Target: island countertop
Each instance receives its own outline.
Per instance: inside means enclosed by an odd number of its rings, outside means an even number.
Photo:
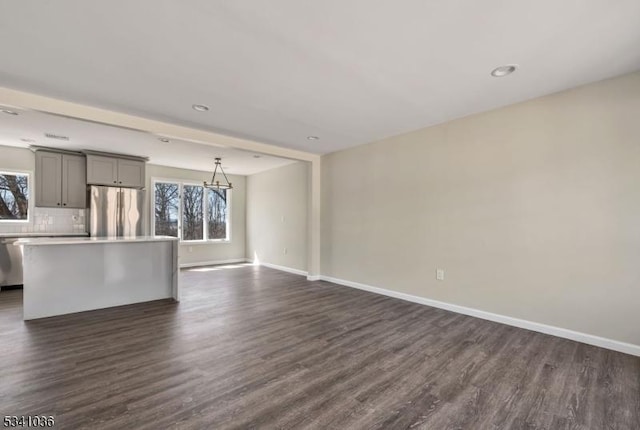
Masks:
[[[123,243],[130,242],[147,242],[170,241],[177,241],[178,238],[170,236],[139,236],[135,237],[68,237],[26,238],[15,241],[15,245],[31,246],[52,245],[70,245],[93,244]]]

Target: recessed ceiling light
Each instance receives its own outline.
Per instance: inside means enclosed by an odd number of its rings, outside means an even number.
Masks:
[[[510,64],[512,65],[506,65],[500,66],[494,69],[490,74],[494,77],[503,77],[515,72],[518,66],[514,64]]]
[[[319,137],[317,136],[307,136],[307,139],[310,140],[319,140]]]
[[[196,104],[192,105],[192,107],[193,109],[200,112],[204,112],[209,111],[209,107],[205,105],[201,104]]]
[[[166,138],[161,137],[157,139],[164,143],[167,143],[171,141],[167,138]]]
[[[18,115],[18,112],[6,109],[1,109],[0,112],[11,115]]]
[[[30,143],[34,143],[35,141],[34,139],[24,138],[19,139],[23,142]]]

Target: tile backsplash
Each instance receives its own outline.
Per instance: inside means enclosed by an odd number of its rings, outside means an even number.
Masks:
[[[32,209],[29,222],[25,223],[9,222],[11,223],[4,223],[0,221],[0,233],[65,233],[78,234],[86,232],[86,221],[85,216],[87,209],[37,208]]]

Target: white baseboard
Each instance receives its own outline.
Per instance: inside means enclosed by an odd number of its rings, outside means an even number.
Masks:
[[[264,262],[260,262],[259,265],[278,270],[298,275],[307,276],[307,271],[305,271],[293,268],[273,264]],[[246,260],[250,262],[252,261]]]
[[[186,268],[204,266],[216,265],[231,264],[240,263],[244,263],[248,261],[246,258],[241,258],[239,259],[216,260],[208,261],[197,262],[185,263],[181,263],[179,268]]]
[[[571,330],[493,313],[412,295],[359,283],[326,276],[320,276],[321,280],[395,298],[438,308],[487,320],[534,331],[572,340],[640,357],[640,346]]]
[[[307,278],[307,280],[312,281],[317,281],[321,280],[321,276],[319,275],[308,275]]]

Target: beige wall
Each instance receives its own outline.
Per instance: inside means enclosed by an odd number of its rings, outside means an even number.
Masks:
[[[640,345],[640,141],[640,72],[380,141],[322,157],[322,274],[343,279]],[[444,281],[435,281],[436,267],[446,270]]]
[[[0,145],[0,170],[6,170],[27,171],[32,173],[35,169],[35,157],[34,152],[28,149],[8,146],[4,146]]]
[[[246,176],[227,175],[234,187],[231,193],[231,242],[197,243],[180,243],[180,264],[205,263],[239,259],[245,259],[245,214],[246,192]],[[192,181],[197,182],[210,181],[212,173],[147,164],[147,192],[148,200],[152,195],[152,189],[151,184],[152,178],[161,179],[172,179],[180,181]],[[146,222],[150,223],[150,214]],[[147,206],[150,211],[150,205],[148,201]]]
[[[290,165],[249,176],[247,182],[247,258],[253,259],[257,256],[260,262],[273,264],[303,271],[307,271],[308,229],[307,230],[309,198],[309,165],[305,162],[298,162]],[[283,253],[286,247],[287,253]]]

